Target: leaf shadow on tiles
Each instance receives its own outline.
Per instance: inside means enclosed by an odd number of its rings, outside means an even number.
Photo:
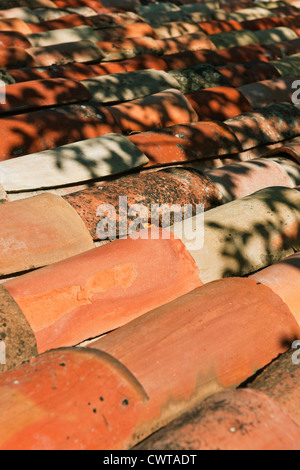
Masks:
[[[232,264],[238,267],[233,269],[227,268],[223,271],[222,276],[224,278],[236,276],[237,268],[239,272],[253,272],[253,266],[250,260],[244,254],[248,246],[252,245],[254,240],[260,240],[264,247],[263,251],[266,257],[267,263],[270,265],[274,263],[274,257],[272,253],[274,250],[274,239],[279,237],[282,251],[292,248],[295,252],[300,249],[300,225],[296,223],[296,215],[294,231],[298,233],[285,233],[286,221],[282,219],[279,224],[268,219],[265,223],[253,223],[249,230],[240,230],[230,223],[207,222],[207,226],[218,232],[222,232],[222,238],[224,243],[220,254],[222,258],[233,262],[226,265]],[[288,210],[299,212],[299,206],[284,194],[279,195],[279,191],[277,200],[273,200],[269,197],[263,199],[262,201],[268,212],[278,217],[284,207]],[[270,188],[274,190],[277,188]]]

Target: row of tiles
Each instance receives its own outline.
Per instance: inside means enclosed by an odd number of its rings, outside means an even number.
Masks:
[[[149,441],[145,441],[137,448],[150,449],[182,449],[223,448],[300,449],[298,400],[299,390],[299,366],[293,365],[290,352],[263,372],[267,379],[259,377],[252,387],[262,391],[240,390],[213,395],[223,390],[235,388],[288,349],[295,339],[300,339],[298,290],[300,253],[247,278],[232,278],[217,281],[198,287],[173,301],[151,311],[84,348],[59,348],[37,356],[35,339],[9,292],[1,286],[1,310],[9,306],[15,322],[7,315],[3,317],[13,328],[15,336],[7,341],[19,340],[21,330],[27,341],[27,354],[36,356],[20,366],[0,375],[1,404],[0,449],[128,449],[152,435]],[[180,415],[178,420],[153,435],[155,431],[165,426]],[[198,405],[207,396],[211,398]]]
[[[288,103],[277,103],[252,111],[248,101],[242,93],[247,93],[252,102],[261,92],[273,102],[286,96],[286,102],[290,93],[288,86],[291,81],[275,80],[259,83],[242,90],[226,87],[215,88],[194,93],[185,96],[177,90],[169,90],[144,98],[107,108],[88,105],[71,105],[45,111],[37,111],[26,115],[0,119],[0,127],[5,137],[1,143],[2,159],[9,159],[0,163],[1,172],[0,183],[8,193],[31,191],[57,187],[77,185],[84,182],[120,174],[143,166],[149,169],[156,166],[192,162],[209,168],[240,160],[248,160],[265,154],[270,150],[284,144],[293,158],[299,162],[298,142],[300,114],[299,107]],[[115,133],[128,130],[146,130],[155,127],[163,127],[127,136]],[[201,116],[208,120],[195,122]],[[223,123],[212,119],[225,118]]]
[[[45,265],[49,265],[6,281],[3,285],[10,293],[23,313],[29,324],[38,345],[39,353],[54,347],[74,345],[117,328],[152,309],[167,303],[204,283],[230,276],[240,276],[255,272],[299,250],[300,217],[298,189],[277,186],[260,190],[254,194],[207,211],[203,221],[191,216],[185,219],[184,230],[179,234],[176,224],[166,229],[159,229],[155,225],[127,235],[127,222],[125,218],[125,232],[120,239],[96,248],[86,227],[74,209],[61,198],[46,194],[19,202],[4,204],[1,208],[1,219],[4,225],[2,242],[4,255],[1,259],[2,272],[22,267],[26,269]],[[24,347],[23,325],[20,330],[15,316],[9,308],[14,305],[10,303],[2,308],[2,337],[11,342],[11,366],[24,357],[22,347],[17,348],[16,344],[21,341]],[[188,222],[196,224],[197,236],[192,240],[186,226]],[[119,222],[124,224],[124,216],[120,215]]]
[[[72,61],[71,57],[82,52],[83,44],[77,43],[86,40],[86,56],[82,61],[120,59],[126,57],[131,57],[144,51],[171,54],[187,48],[192,49],[206,48],[211,49],[222,48],[240,44],[265,43],[278,41],[297,36],[298,23],[295,10],[292,16],[280,18],[284,13],[280,12],[279,17],[264,18],[259,22],[254,21],[246,22],[244,26],[258,31],[238,31],[242,28],[237,21],[214,21],[193,26],[194,23],[187,23],[189,28],[187,32],[196,34],[189,34],[180,38],[153,40],[153,36],[167,38],[184,34],[184,23],[170,23],[157,29],[157,33],[148,24],[139,22],[135,19],[128,17],[129,25],[117,28],[103,29],[99,32],[91,27],[97,28],[100,16],[96,16],[94,21],[81,15],[63,16],[62,24],[56,19],[52,25],[44,26],[47,31],[26,36],[21,33],[30,34],[29,26],[21,20],[22,15],[19,11],[18,18],[10,18],[10,10],[4,10],[2,27],[4,31],[1,38],[3,46],[22,46],[10,49],[10,55],[15,55],[18,62],[22,54],[27,65],[33,65],[36,58],[36,66],[49,65],[62,60]],[[29,47],[30,45],[41,46],[50,45],[50,49],[36,48],[30,49],[32,54],[26,54],[22,47]],[[125,37],[125,41],[113,44],[105,43],[99,43],[101,37],[107,41]],[[60,58],[57,50],[56,60],[54,57],[53,44],[62,49]],[[273,33],[267,34],[262,30],[277,26],[279,30],[275,29]],[[80,26],[64,29],[69,25],[75,24]],[[134,40],[129,38],[144,35],[148,37],[138,37]],[[4,66],[11,66],[10,62],[6,64],[3,56]],[[61,43],[68,43],[74,40],[73,47],[70,43],[66,45]],[[92,42],[100,44],[100,50]],[[49,62],[51,53],[53,62]],[[208,38],[204,33],[212,35]],[[217,34],[225,30],[222,34]],[[62,15],[66,13],[62,11]],[[212,34],[215,30],[216,34]]]
[[[161,53],[172,53],[172,45],[176,43],[176,37],[191,35],[191,40],[198,38],[198,46],[201,45],[200,40],[202,40],[202,48],[211,49],[221,49],[238,45],[245,45],[253,43],[271,43],[276,41],[276,32],[278,37],[277,41],[296,37],[299,30],[299,9],[297,15],[278,17],[263,18],[259,20],[253,20],[242,23],[233,20],[192,23],[187,23],[185,28],[185,22],[171,23],[153,28],[148,23],[138,22],[132,19],[131,23],[111,28],[103,28],[97,31],[97,17],[93,20],[75,14],[63,16],[61,20],[53,20],[30,28],[28,24],[19,19],[2,19],[1,43],[2,47],[20,47],[26,49],[33,47],[43,47],[63,43],[68,43],[86,40],[96,43],[104,53],[104,59],[106,60],[105,48],[101,47],[101,43],[111,41],[116,42],[115,47],[120,48],[122,39],[140,38],[146,36],[157,40],[155,49]],[[197,46],[195,42],[190,41],[192,48]],[[273,35],[265,29],[273,29]],[[30,34],[31,30],[40,32]],[[70,26],[76,24],[77,26]]]
[[[0,49],[1,57],[0,67],[11,69],[17,67],[33,67],[50,66],[74,62],[108,62],[131,58],[142,53],[154,53],[158,55],[171,55],[182,52],[202,50],[213,51],[212,57],[222,62],[222,56],[227,52],[222,49],[255,44],[265,44],[271,48],[273,43],[283,42],[298,38],[299,28],[294,29],[284,26],[280,26],[261,31],[255,31],[247,30],[222,32],[209,36],[202,32],[198,32],[167,39],[155,39],[149,36],[141,37],[129,37],[121,40],[102,42],[93,42],[87,38],[97,34],[88,26],[80,26],[75,28],[58,30],[52,32],[42,33],[35,35],[36,43],[44,44],[43,46],[29,47],[28,39],[23,39],[19,33],[1,32],[1,41],[19,44],[18,46],[4,47]],[[27,49],[19,45],[27,45]]]

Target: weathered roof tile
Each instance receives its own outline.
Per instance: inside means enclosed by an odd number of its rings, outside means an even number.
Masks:
[[[107,108],[112,115],[116,122],[123,132],[144,131],[154,128],[166,127],[171,125],[192,122],[197,120],[197,116],[195,111],[189,101],[180,91],[174,89],[171,89],[143,98],[113,106]]]
[[[250,111],[252,109],[246,98],[235,88],[229,87],[216,87],[214,88],[209,88],[191,93],[185,95],[197,113],[198,117],[198,120],[217,120],[224,121],[232,117],[239,115],[244,112]]]

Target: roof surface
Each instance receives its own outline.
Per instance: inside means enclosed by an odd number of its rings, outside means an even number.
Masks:
[[[146,0],[0,0],[0,423],[0,449],[205,450],[300,450],[300,232],[300,1],[176,0],[156,3]]]

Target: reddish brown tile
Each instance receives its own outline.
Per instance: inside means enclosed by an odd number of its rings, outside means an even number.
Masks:
[[[205,33],[209,35],[232,31],[236,31],[244,29],[248,29],[243,27],[238,21],[231,20],[225,21],[212,20],[208,22],[203,22],[199,23],[199,24],[201,28]]]
[[[201,285],[198,270],[192,258],[180,240],[168,239],[134,239],[129,238],[124,240],[118,240],[87,252],[81,255],[69,258],[64,261],[8,281],[4,285],[20,307],[35,334],[39,353],[50,348],[73,345],[115,329],[152,309],[167,303]],[[69,205],[69,210],[75,211]],[[48,315],[41,315],[46,311]]]
[[[273,65],[265,62],[248,62],[241,64],[234,64],[223,66],[218,68],[219,72],[227,79],[232,87],[240,87],[245,84],[271,79],[278,78],[280,75]]]
[[[18,32],[25,35],[27,34],[31,34],[31,30],[29,26],[23,21],[21,19],[15,18],[1,18],[0,21],[0,25],[1,31],[13,31]]]
[[[269,156],[269,157],[278,155],[281,156],[285,156],[287,155],[291,157],[295,160],[300,164],[300,137],[296,137],[290,140],[285,140],[285,141],[281,143],[281,145],[274,149],[270,150],[267,155]]]
[[[62,78],[74,80],[84,80],[90,78],[116,73],[126,72],[125,63],[123,66],[122,62],[111,63],[107,62],[100,65],[94,64],[96,65],[88,64],[76,63],[40,68],[35,68],[17,69],[9,71],[17,82],[23,82],[40,79],[47,79]]]
[[[164,24],[154,26],[154,30],[156,35],[159,39],[164,39],[178,37],[183,35],[196,33],[204,30],[200,26],[200,24],[183,21],[178,21],[176,22],[171,22]]]
[[[0,115],[8,113],[17,114],[32,109],[42,107],[57,106],[63,104],[67,104],[76,102],[87,101],[92,97],[87,88],[80,83],[73,80],[61,79],[54,79],[52,80],[37,80],[29,82],[12,84],[6,87],[6,99],[4,104],[0,104]]]
[[[251,280],[236,278],[213,282],[146,314],[116,331],[93,343],[93,347],[111,354],[125,365],[142,384],[149,398],[146,412],[136,434],[140,437],[135,440],[141,440],[209,395],[228,387],[235,387],[287,349],[300,332],[295,319],[281,299],[268,288]],[[258,316],[257,312],[265,312]]]
[[[167,55],[163,57],[167,65],[169,70],[185,68],[191,66],[195,66],[201,64],[221,65],[227,62],[221,57],[217,51],[209,50],[199,50],[197,51],[187,51],[176,54]]]
[[[277,43],[267,45],[266,48],[271,52],[269,53],[273,56],[272,60],[276,59],[281,59],[286,57],[300,52],[300,37],[299,39],[295,39],[290,41],[285,41]]]
[[[290,103],[293,91],[292,85],[294,81],[294,78],[278,78],[278,79],[259,81],[261,82],[248,84],[239,87],[239,91],[244,94],[251,105],[254,109],[259,108],[273,104],[283,102]]]
[[[71,450],[123,449],[129,447],[132,437],[132,430],[140,419],[141,414],[147,402],[147,396],[142,387],[125,367],[109,355],[96,351],[72,348],[53,351],[33,359],[18,368],[2,374],[0,379],[1,401],[1,418],[0,449]],[[16,418],[14,410],[19,409],[21,419]],[[79,376],[81,380],[69,380]]]
[[[265,18],[260,18],[240,23],[243,28],[243,29],[254,30],[252,31],[263,30],[273,28],[280,26],[286,26],[286,23],[285,18],[275,17],[269,17]]]
[[[267,62],[275,58],[270,46],[265,46],[258,44],[249,44],[251,45],[233,47],[226,49],[218,50],[217,53],[219,57],[223,64],[230,64],[247,62],[252,61],[260,61]]]
[[[11,47],[7,48],[0,48],[0,68],[8,69],[17,68],[32,67],[36,66],[35,60],[25,49],[17,47]],[[30,49],[27,50],[30,51]]]
[[[218,120],[223,121],[232,117],[239,115],[244,112],[251,111],[252,109],[246,98],[239,91],[234,88],[228,87],[216,87],[203,90],[197,92],[191,93],[185,95],[195,110],[198,116],[198,120],[202,121],[209,120]]]
[[[31,44],[23,33],[18,32],[14,31],[0,31],[0,47],[2,48],[13,47],[17,47],[25,49],[31,47]]]
[[[0,140],[0,161],[31,153],[38,152],[81,140],[97,137],[114,132],[122,133],[108,109],[103,107],[96,107],[89,105],[78,105],[65,105],[55,109],[35,111],[7,118],[0,118],[0,136],[6,136]]]
[[[92,22],[89,18],[73,13],[75,14],[70,14],[53,20],[41,22],[37,24],[33,23],[29,24],[28,25],[32,33],[36,33],[45,32],[58,29],[64,29],[84,25],[89,26],[93,26]]]
[[[160,43],[162,54],[168,55],[186,51],[195,51],[204,49],[209,50],[214,50],[216,49],[214,45],[207,35],[203,31],[198,33],[190,34],[168,39],[162,39],[156,42]]]
[[[182,125],[171,126],[165,129],[142,133],[129,136],[130,140],[147,155],[150,160],[149,165],[163,164],[183,161],[204,160],[223,155],[237,153],[241,151],[241,147],[237,139],[227,126],[221,123],[209,121]]]
[[[129,59],[119,62],[119,64],[123,66],[127,72],[131,71],[147,69],[153,69],[166,71],[170,69],[169,68],[164,57],[160,57],[154,54],[148,53],[140,54],[133,58]],[[103,66],[104,67],[109,63],[104,63]]]
[[[97,31],[99,37],[99,41],[105,42],[110,41],[119,41],[125,38],[137,38],[146,36],[149,37],[156,38],[156,35],[152,27],[146,23],[141,22],[137,22],[131,24],[120,26],[113,28],[102,29]]]
[[[152,128],[158,128],[170,126],[175,124],[192,122],[198,119],[195,111],[185,96],[175,89],[171,89],[163,92],[129,102],[113,106],[106,108],[110,111],[116,122],[123,132],[142,131],[150,130]]]

